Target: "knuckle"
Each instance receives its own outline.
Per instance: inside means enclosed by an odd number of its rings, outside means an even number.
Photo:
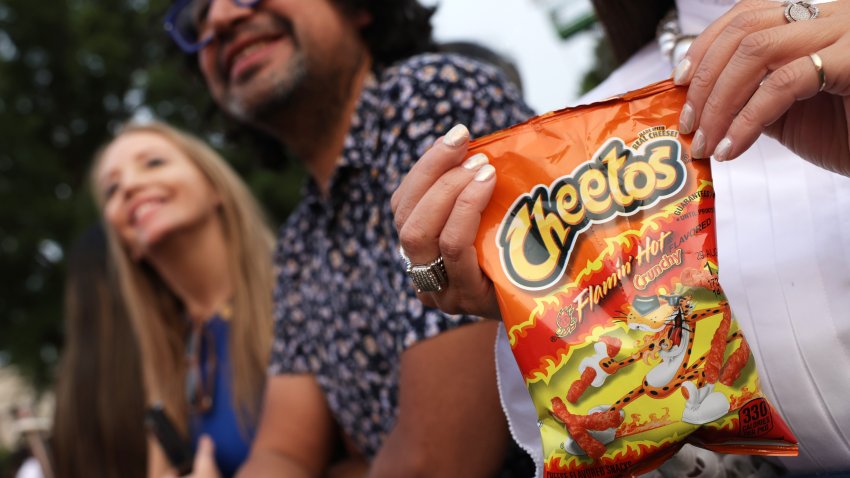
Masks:
[[[850,96],[850,69],[838,72],[835,74],[830,74],[826,76],[827,90],[837,95],[844,97]]]
[[[393,219],[396,230],[400,233],[404,227],[405,223],[406,223],[405,219],[401,215],[394,212],[394,216]]]
[[[427,246],[430,241],[423,227],[415,221],[408,221],[400,231],[399,234],[399,240],[403,248],[410,253],[420,250]]]
[[[706,102],[703,112],[703,118],[717,117],[722,114],[724,103],[715,95],[711,95]]]
[[[798,77],[794,70],[788,66],[784,66],[770,74],[763,84],[762,87],[775,92],[785,91],[797,81]]]
[[[736,124],[740,125],[740,127],[745,127],[753,125],[760,125],[762,122],[759,117],[758,113],[756,109],[751,107],[746,107],[741,110],[737,117],[735,121]]]
[[[704,67],[700,67],[694,75],[691,81],[691,86],[701,90],[707,90],[712,84],[714,76],[711,71]]]
[[[738,35],[751,31],[759,26],[761,22],[761,16],[757,9],[748,9],[737,14],[730,22],[726,29],[728,33]]]
[[[453,213],[460,217],[469,217],[475,214],[477,209],[477,206],[473,196],[471,195],[472,191],[468,191],[467,193],[459,195],[455,202],[453,209]]]
[[[434,187],[438,188],[438,190],[445,191],[452,191],[456,189],[456,184],[455,175],[450,173],[442,175],[436,182]]]
[[[464,247],[461,243],[458,233],[450,230],[444,230],[439,239],[439,246],[441,254],[446,261],[453,262],[457,262],[460,258],[464,250]]]
[[[767,32],[762,31],[746,35],[742,40],[736,53],[736,56],[742,59],[760,58],[770,49],[774,42],[773,35]]]
[[[455,209],[465,213],[476,209],[476,203],[471,195],[467,193],[468,194],[461,194],[457,199],[455,203]]]

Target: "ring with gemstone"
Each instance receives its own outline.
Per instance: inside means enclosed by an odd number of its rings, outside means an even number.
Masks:
[[[799,21],[810,20],[817,18],[819,14],[819,10],[818,7],[810,3],[803,1],[797,1],[791,2],[785,2],[785,12],[784,12],[786,20],[790,23]]]

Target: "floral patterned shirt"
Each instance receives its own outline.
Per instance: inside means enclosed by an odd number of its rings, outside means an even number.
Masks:
[[[270,367],[270,374],[307,373],[315,375],[339,424],[369,459],[374,457],[396,420],[401,352],[420,341],[479,319],[471,316],[447,315],[420,303],[398,255],[398,239],[390,206],[390,197],[414,162],[445,132],[459,122],[467,125],[475,138],[527,119],[531,114],[515,88],[494,68],[454,55],[422,54],[375,73],[366,82],[331,183],[329,198],[323,196],[312,179],[306,184],[302,201],[280,230],[275,258],[279,271],[275,293],[275,334]]]

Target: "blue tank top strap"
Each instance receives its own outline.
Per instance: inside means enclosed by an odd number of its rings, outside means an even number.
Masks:
[[[222,477],[232,477],[247,457],[255,434],[256,424],[241,424],[233,402],[232,371],[229,349],[230,322],[217,315],[203,323],[199,342],[198,363],[202,388],[209,391],[211,399],[208,408],[191,413],[192,443],[196,445],[201,435],[209,435],[215,445],[215,459]]]

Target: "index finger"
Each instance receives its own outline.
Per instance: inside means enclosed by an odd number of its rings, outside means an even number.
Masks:
[[[451,129],[441,140],[437,140],[433,146],[415,163],[392,196],[391,201],[391,208],[395,218],[397,228],[400,229],[419,200],[432,185],[449,170],[459,165],[467,153],[469,137],[469,131],[464,125],[458,124]]]
[[[742,42],[715,81],[713,88],[705,97],[706,91],[699,92],[689,91],[688,97],[694,101],[690,105],[696,108],[695,123],[703,134],[703,156],[709,156],[746,107],[764,84],[769,89],[778,83],[793,90],[793,102],[778,101],[789,109],[794,102],[815,95],[817,91],[808,92],[803,97],[798,85],[790,85],[779,82],[779,74],[785,79],[789,78],[788,73],[796,70],[785,68],[798,59],[804,58],[802,72],[798,66],[796,73],[800,75],[815,71],[810,64],[809,53],[819,51],[833,43],[835,39],[830,35],[829,20],[825,19],[818,24],[811,22],[797,22],[766,29],[750,35]],[[747,108],[745,115],[754,113],[760,120],[752,124],[753,117],[746,118],[758,131],[753,131],[757,137],[763,127],[778,119],[785,110],[776,111],[764,103],[760,106],[771,110],[772,115],[765,115],[766,111]],[[787,99],[789,91],[776,90],[771,92],[776,99]],[[806,87],[819,85],[819,82],[802,81]],[[745,123],[737,122],[739,128]]]
[[[777,6],[776,2],[764,0],[754,0],[748,1],[744,0],[738,3],[726,13],[712,23],[698,35],[689,48],[686,55],[674,69],[674,82],[678,85],[686,85],[690,83],[696,68],[701,62],[717,38],[740,13],[769,6]]]

